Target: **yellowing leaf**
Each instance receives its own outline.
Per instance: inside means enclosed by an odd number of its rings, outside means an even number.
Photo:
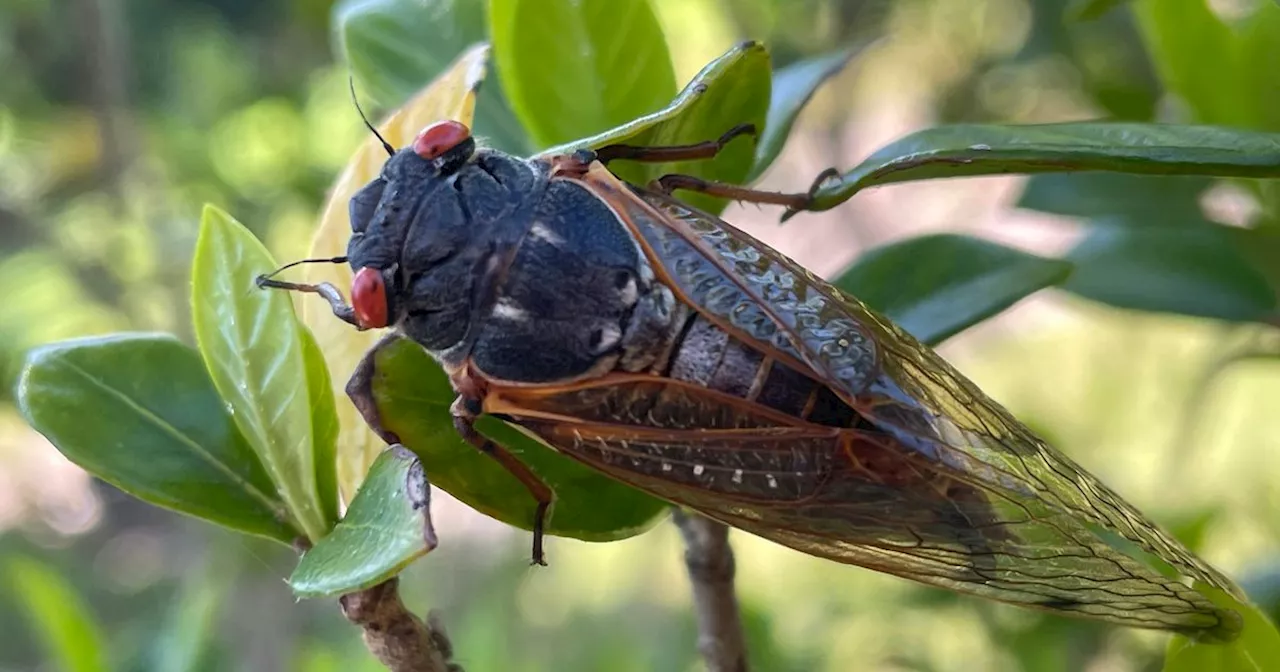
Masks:
[[[311,297],[303,297],[302,306],[302,320],[312,331],[330,369],[335,393],[339,397],[338,480],[344,501],[350,501],[372,463],[385,446],[367,426],[352,404],[345,401],[345,384],[361,357],[383,335],[376,331],[360,332],[334,317],[326,304]],[[450,119],[471,125],[474,113],[476,93],[485,75],[489,49],[486,44],[479,44],[466,51],[436,79],[378,126],[378,131],[396,148],[408,145],[423,127],[438,120]],[[370,137],[352,157],[331,192],[312,244],[311,257],[321,258],[344,255],[351,232],[348,211],[348,201],[362,187],[377,176],[388,156],[376,138]],[[307,267],[306,282],[329,282],[347,294],[353,277],[349,266],[336,264],[312,264]]]

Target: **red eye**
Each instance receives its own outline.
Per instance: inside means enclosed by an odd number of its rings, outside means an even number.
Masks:
[[[418,134],[413,143],[413,151],[423,159],[434,160],[470,138],[470,129],[465,125],[456,121],[447,120],[433,123]]]
[[[382,275],[379,270],[368,267],[362,267],[355,275],[352,285],[352,304],[358,324],[364,328],[379,328],[387,326],[388,318],[388,304],[385,285]]]

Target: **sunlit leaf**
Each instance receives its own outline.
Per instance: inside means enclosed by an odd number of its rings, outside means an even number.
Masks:
[[[301,301],[302,320],[311,330],[329,368],[340,421],[338,468],[338,478],[342,495],[349,502],[369,467],[386,445],[369,429],[354,407],[346,400],[345,385],[356,364],[381,336],[374,332],[361,332],[335,318],[325,303],[313,297],[311,301]],[[379,132],[395,146],[408,145],[422,128],[435,121],[449,118],[470,124],[475,106],[475,94],[483,79],[488,49],[482,45],[473,48],[462,55],[437,79],[379,125]],[[327,258],[345,254],[351,233],[347,204],[355,192],[378,175],[387,156],[376,139],[370,138],[357,151],[330,192],[319,226],[313,239],[310,257]],[[352,272],[346,264],[309,264],[304,272],[307,283],[329,282],[345,291],[351,286]]]
[[[21,603],[31,629],[43,646],[47,659],[62,672],[104,672],[109,669],[107,648],[99,625],[83,599],[67,581],[53,570],[31,559],[15,557],[7,561],[8,593],[17,597]]]
[[[601,133],[546,150],[545,155],[570,152],[578,148],[597,148],[611,144],[627,144],[643,146],[664,146],[692,144],[714,140],[739,124],[754,124],[757,129],[764,128],[769,108],[771,80],[770,59],[767,49],[762,44],[747,42],[736,46],[704,68],[666,108]],[[665,174],[676,173],[736,184],[744,183],[754,162],[755,140],[749,136],[733,140],[712,160],[704,160],[651,164],[617,161],[610,164],[610,169],[631,183],[643,185]],[[713,214],[724,209],[726,201],[681,191],[679,198]]]
[[[214,387],[198,354],[169,335],[145,334],[122,334],[55,343],[30,352],[18,386],[18,401],[24,417],[38,431],[45,435],[66,457],[94,475],[147,502],[201,518],[237,530],[291,543],[301,535],[290,526],[288,513],[262,463],[240,433]]]
[[[1220,607],[1236,611],[1243,619],[1243,628],[1239,637],[1225,644],[1197,641],[1182,635],[1173,635],[1167,647],[1164,672],[1263,672],[1280,669],[1280,632],[1254,605],[1237,601],[1222,591],[1207,586],[1198,586],[1199,590]]]
[[[921,341],[936,344],[965,329],[1002,311],[1036,291],[1062,282],[1071,272],[1071,264],[1061,260],[1044,258],[980,239],[952,234],[940,234],[913,238],[868,251],[837,279],[835,284],[887,316]]]
[[[865,48],[866,43],[855,47],[791,64],[772,73],[771,100],[767,119],[757,145],[755,161],[746,182],[753,181],[764,173],[780,153],[800,112],[823,83],[840,72],[854,56]]]
[[[664,106],[676,92],[674,72],[664,36],[648,0],[489,0],[491,34],[495,57],[503,75],[502,85],[516,113],[539,148],[562,143],[618,126]]]
[[[1256,111],[1248,104],[1245,83],[1246,71],[1240,61],[1236,40],[1231,28],[1211,9],[1207,0],[1136,0],[1132,6],[1145,44],[1167,89],[1179,95],[1192,109],[1198,122],[1256,128]]]
[[[487,39],[486,2],[479,0],[345,0],[333,8],[334,22],[347,60],[356,79],[369,94],[385,106],[399,107],[452,65],[459,54]],[[520,155],[531,152],[527,134],[512,112],[500,86],[493,82],[480,90],[471,125],[476,135],[483,138],[486,145]]]
[[[1241,28],[1238,37],[1239,63],[1244,72],[1244,94],[1252,99],[1252,106],[1258,113],[1257,123],[1259,128],[1272,131],[1280,131],[1280,49],[1275,45],[1280,44],[1280,2],[1258,2],[1254,13]]]
[[[522,484],[496,461],[462,439],[454,429],[449,407],[456,397],[442,369],[416,344],[403,339],[377,353],[372,390],[383,425],[419,457],[432,483],[480,512],[516,527],[531,529],[537,504]],[[594,541],[606,541],[630,537],[648,529],[670,510],[668,506],[549,449],[499,420],[483,416],[477,426],[483,434],[507,447],[548,484],[556,496],[545,531],[550,534]]]
[[[1091,299],[1119,307],[1231,320],[1258,320],[1275,313],[1277,305],[1275,292],[1264,277],[1237,251],[1228,228],[1215,226],[1175,229],[1110,225],[1103,223],[1066,256],[1077,268],[1063,285],[1064,289]]]
[[[297,594],[307,597],[333,596],[367,588],[393,577],[412,561],[433,549],[437,544],[429,513],[429,487],[417,458],[410,452],[401,448],[393,448],[382,453],[374,463],[343,519],[330,534],[305,553],[289,580],[291,586]]]
[[[259,289],[254,279],[278,266],[262,244],[245,228],[222,211],[207,205],[203,215],[192,268],[192,315],[200,351],[217,390],[231,408],[234,421],[261,459],[285,503],[307,536],[315,541],[328,532],[329,524],[317,485],[310,402],[299,326],[287,293]]]
[[[1040,173],[1098,170],[1140,174],[1257,177],[1280,177],[1280,135],[1206,126],[1090,122],[1037,125],[960,125],[935,127],[914,133],[881,149],[818,192],[814,208],[820,210],[834,207],[867,187],[913,180],[1011,173]]]
[[[337,477],[337,442],[340,430],[332,382],[324,356],[310,330],[303,325],[300,330],[303,359],[307,380],[308,402],[311,409],[313,448],[315,459],[317,489],[329,529],[340,519],[340,501]]]

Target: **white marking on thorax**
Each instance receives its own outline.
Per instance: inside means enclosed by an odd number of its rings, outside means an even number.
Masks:
[[[540,240],[555,247],[561,245],[566,241],[563,237],[553,231],[542,222],[534,222],[529,231],[529,236],[537,240]]]
[[[529,313],[509,298],[504,297],[499,299],[493,308],[492,315],[497,318],[513,321],[526,321]]]

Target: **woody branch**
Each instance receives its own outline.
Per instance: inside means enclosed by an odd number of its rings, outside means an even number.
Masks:
[[[710,672],[746,672],[748,668],[742,623],[734,588],[735,563],[728,539],[728,527],[723,524],[676,508],[674,517],[685,543],[685,559],[692,586],[695,614],[698,625],[698,648]]]

